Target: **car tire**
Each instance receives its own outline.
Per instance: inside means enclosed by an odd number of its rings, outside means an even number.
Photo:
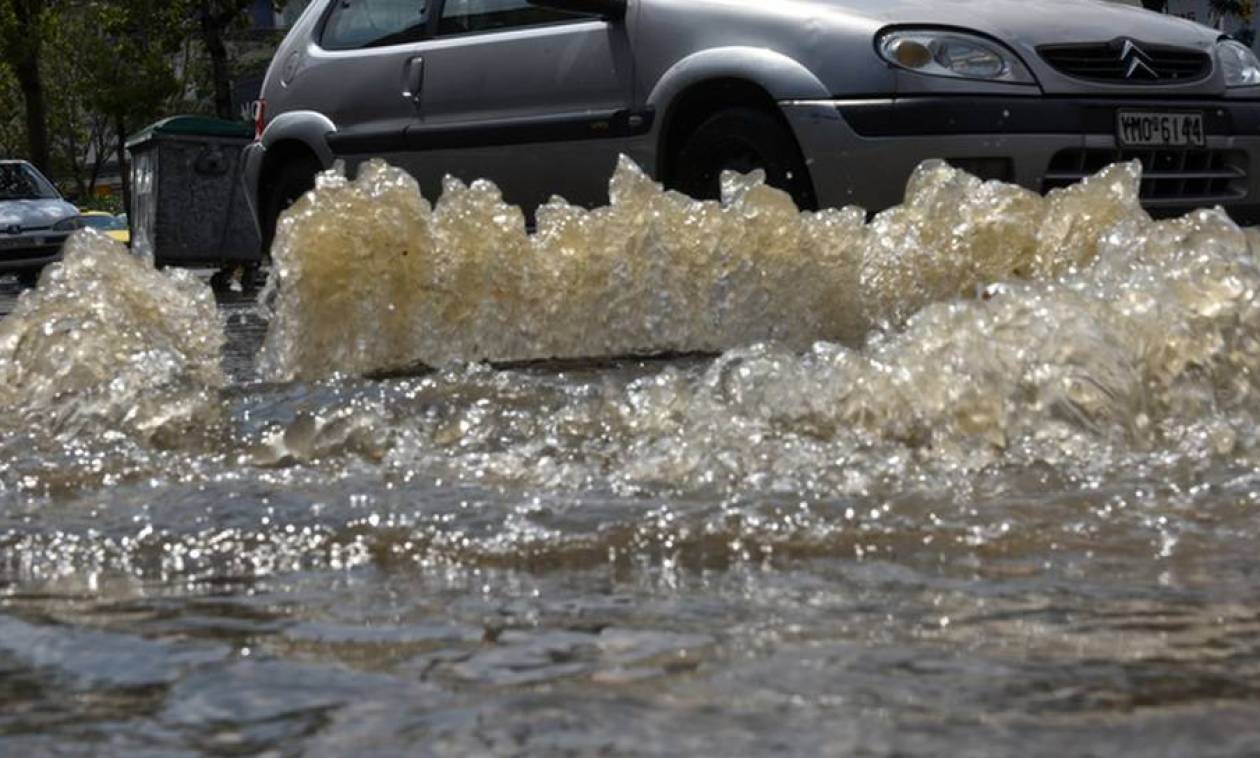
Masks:
[[[816,209],[816,200],[808,170],[794,137],[784,122],[775,114],[752,108],[733,108],[719,111],[705,120],[684,140],[675,157],[669,186],[694,198],[704,200],[720,198],[720,176],[725,169],[746,173],[760,168],[766,172],[768,184],[788,192],[801,209]]]
[[[314,187],[316,175],[324,168],[314,156],[295,156],[283,164],[264,185],[260,203],[260,227],[264,257],[269,258],[280,215],[305,194]]]

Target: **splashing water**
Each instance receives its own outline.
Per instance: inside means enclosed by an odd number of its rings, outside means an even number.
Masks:
[[[1147,220],[1137,203],[1138,167],[1120,165],[1079,186],[1053,193],[1048,199],[1012,185],[981,181],[942,163],[926,163],[910,181],[906,203],[866,222],[860,208],[801,214],[786,194],[764,185],[761,175],[724,177],[724,203],[700,202],[661,189],[625,158],[610,181],[611,206],[587,212],[556,199],[538,210],[538,233],[527,235],[522,211],[504,204],[495,186],[483,181],[467,186],[452,178],[432,210],[411,178],[379,161],[366,164],[354,182],[331,173],[283,219],[273,255],[276,267],[275,318],[261,359],[263,374],[272,379],[364,373],[455,361],[508,361],[679,352],[717,352],[761,341],[777,341],[800,349],[818,340],[858,342],[872,324],[898,323],[929,302],[972,293],[977,286],[1018,276],[1051,277],[1092,260],[1105,233],[1122,219]]]
[[[225,295],[228,385],[217,365],[224,336],[207,289],[183,274],[164,274],[90,234],[76,237],[65,259],[0,327],[0,686],[0,753],[287,753],[407,752],[422,743],[435,754],[1013,754],[1034,736],[1045,752],[1257,755],[1260,693],[1255,538],[1259,531],[1257,239],[1214,210],[1154,223],[1137,205],[1137,167],[1119,166],[1047,198],[930,163],[914,175],[905,204],[869,220],[856,208],[805,215],[755,178],[726,177],[724,203],[699,203],[662,191],[627,163],[613,179],[612,206],[589,212],[550,202],[533,236],[489,184],[451,184],[433,208],[401,172],[373,163],[354,182],[331,174],[284,219],[264,324],[249,301]],[[665,352],[718,352],[663,361],[605,360],[496,370],[476,361]]]
[[[590,487],[592,472],[613,472],[613,481],[757,484],[830,486],[884,460],[918,460],[934,467],[974,469],[999,460],[1091,461],[1107,451],[1191,446],[1195,452],[1224,455],[1252,445],[1260,351],[1259,274],[1246,235],[1220,211],[1201,211],[1175,221],[1153,222],[1138,204],[1139,166],[1125,163],[1045,198],[1012,185],[982,181],[939,162],[923,164],[908,184],[907,201],[867,222],[859,209],[802,214],[758,177],[724,177],[724,203],[703,203],[663,191],[625,160],[611,182],[611,206],[587,213],[556,200],[539,211],[539,232],[529,237],[519,210],[504,205],[492,184],[451,182],[432,212],[407,175],[380,163],[368,164],[355,182],[332,173],[285,219],[276,250],[275,314],[262,355],[263,371],[275,378],[383,371],[421,363],[729,350],[704,373],[672,370],[614,390],[565,400],[566,412],[529,417],[470,407],[452,451],[471,475]],[[419,424],[395,456],[404,468],[443,449],[447,426]],[[564,473],[537,463],[537,440],[572,440],[557,452]]]
[[[1256,378],[1260,363],[1260,274],[1242,233],[1220,212],[1201,212],[1177,221],[1155,224],[1132,218],[1113,228],[1099,243],[1099,261],[1092,268],[1045,283],[1009,284],[979,301],[956,300],[930,306],[914,316],[903,331],[880,338],[861,351],[822,343],[802,356],[768,346],[730,352],[697,380],[669,377],[633,390],[632,427],[662,430],[668,443],[654,445],[656,456],[635,455],[642,465],[671,467],[700,449],[742,452],[743,467],[755,472],[760,451],[739,439],[803,438],[830,441],[829,455],[818,455],[817,464],[872,448],[890,457],[898,446],[936,464],[986,465],[1005,452],[1027,461],[1089,460],[1100,453],[1096,443],[1137,450],[1188,444],[1196,454],[1231,454],[1241,436],[1251,448],[1258,409]]]
[[[66,243],[63,261],[50,267],[37,289],[24,295],[0,325],[0,422],[17,429],[30,423],[56,436],[70,438],[106,432],[135,434],[144,439],[174,441],[218,418],[218,390],[227,383],[219,365],[224,337],[211,290],[186,271],[158,272],[149,260],[131,255],[123,246],[90,229],[75,235]]]
[[[678,352],[726,352],[703,371],[673,366],[643,378],[543,400],[551,391],[522,375],[503,385],[492,373],[456,369],[414,389],[423,398],[453,387],[477,387],[478,404],[443,403],[440,414],[403,401],[300,412],[293,422],[260,430],[244,460],[266,467],[358,454],[397,470],[453,461],[457,476],[575,487],[664,483],[674,487],[858,489],[893,461],[934,470],[973,471],[998,461],[1111,461],[1113,452],[1185,448],[1190,454],[1228,455],[1253,449],[1259,352],[1258,275],[1248,236],[1219,211],[1200,211],[1175,221],[1153,222],[1137,203],[1140,167],[1122,164],[1045,198],[1012,185],[982,181],[937,161],[922,165],[909,182],[906,203],[867,221],[858,208],[802,214],[758,176],[724,176],[722,203],[699,202],[662,190],[626,159],[611,180],[611,206],[588,212],[555,200],[539,211],[538,233],[527,235],[521,210],[504,205],[492,184],[451,181],[434,209],[406,174],[381,162],[368,163],[354,182],[332,171],[284,218],[275,252],[276,272],[263,301],[273,309],[258,369],[275,380],[383,372],[428,364]],[[213,422],[225,381],[216,359],[224,340],[208,289],[184,274],[164,275],[98,236],[80,235],[37,291],[4,323],[0,403],[69,436],[94,428],[176,433]],[[518,413],[512,396],[522,391],[554,412]]]

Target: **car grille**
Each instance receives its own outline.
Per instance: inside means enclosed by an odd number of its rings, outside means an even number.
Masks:
[[[1043,191],[1070,186],[1116,162],[1140,161],[1142,166],[1141,199],[1145,201],[1173,201],[1186,205],[1201,205],[1238,200],[1247,194],[1248,161],[1246,153],[1239,151],[1215,150],[1166,150],[1069,149],[1061,151],[1054,156],[1043,182]]]
[[[17,262],[48,257],[58,251],[58,246],[52,245],[38,245],[28,244],[21,246],[0,246],[0,263]]]
[[[1098,44],[1042,47],[1037,50],[1046,62],[1058,71],[1074,78],[1102,82],[1147,85],[1185,83],[1205,78],[1211,71],[1211,58],[1205,53],[1189,49],[1164,47],[1119,40],[1115,42]]]

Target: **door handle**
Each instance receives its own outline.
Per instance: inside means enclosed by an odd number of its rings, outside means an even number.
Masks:
[[[403,96],[412,101],[413,105],[417,106],[421,105],[424,76],[424,57],[417,56],[408,59],[404,65],[404,75]]]

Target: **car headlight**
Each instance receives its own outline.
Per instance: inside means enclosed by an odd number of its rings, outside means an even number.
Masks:
[[[75,216],[61,220],[52,226],[52,231],[57,232],[72,232],[84,228],[84,223],[81,217]]]
[[[877,40],[877,50],[886,61],[898,67],[923,74],[976,80],[1023,84],[1036,84],[1036,79],[1016,55],[999,44],[982,37],[953,31],[933,30],[894,30],[882,34]]]
[[[1218,54],[1228,87],[1243,87],[1260,86],[1260,61],[1250,48],[1236,41],[1226,40],[1218,44]]]

